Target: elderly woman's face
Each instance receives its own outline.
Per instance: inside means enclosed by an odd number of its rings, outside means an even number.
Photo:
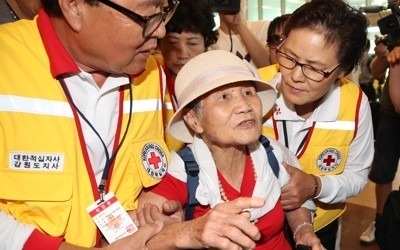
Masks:
[[[198,125],[196,133],[201,134],[204,141],[209,144],[224,146],[246,145],[257,140],[261,134],[262,114],[262,108],[261,101],[252,82],[247,81],[234,83],[218,88],[212,91],[204,97],[199,114],[196,117]]]

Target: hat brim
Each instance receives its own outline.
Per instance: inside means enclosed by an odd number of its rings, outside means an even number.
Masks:
[[[254,82],[257,93],[261,100],[262,106],[262,112],[263,116],[267,114],[271,109],[274,106],[277,96],[275,89],[270,85],[268,83],[254,77],[245,76],[241,74],[231,74],[208,82],[191,91],[186,99],[184,103],[180,104],[180,107],[176,111],[170,120],[168,124],[167,129],[168,133],[176,139],[182,142],[187,143],[193,143],[193,133],[189,127],[187,126],[182,117],[184,108],[190,103],[194,100],[210,91],[219,87],[237,82],[244,81],[250,81]]]

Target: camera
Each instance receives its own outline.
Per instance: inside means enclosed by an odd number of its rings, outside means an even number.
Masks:
[[[238,13],[240,10],[240,0],[209,0],[209,4],[210,4],[213,11],[221,13]]]
[[[378,20],[377,23],[378,26],[382,35],[386,35],[384,38],[379,40],[378,42],[382,42],[386,45],[388,46],[389,50],[398,45],[400,45],[400,10],[398,5],[397,0],[388,0],[388,6],[391,10],[392,14],[389,15]]]

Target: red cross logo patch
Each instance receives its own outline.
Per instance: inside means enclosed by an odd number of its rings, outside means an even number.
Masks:
[[[165,153],[161,147],[158,144],[154,143],[146,143],[143,148],[141,155],[142,161],[147,173],[151,176],[155,178],[160,179],[166,175],[167,171],[167,159]]]
[[[327,148],[318,156],[317,163],[318,168],[323,172],[328,172],[332,171],[338,167],[340,165],[342,158],[340,151],[334,148]]]

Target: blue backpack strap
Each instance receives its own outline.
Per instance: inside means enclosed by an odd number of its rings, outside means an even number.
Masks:
[[[267,153],[268,161],[273,171],[274,174],[278,179],[280,167],[279,169],[279,164],[273,152],[273,147],[270,145],[270,141],[263,135],[261,135],[259,139],[260,143],[261,142],[265,149]]]
[[[186,147],[177,152],[177,153],[183,160],[185,164],[185,168],[187,175],[188,202],[188,203],[185,209],[185,220],[189,220],[193,219],[195,205],[199,204],[195,196],[196,190],[199,183],[199,176],[198,178],[199,169],[198,165],[195,159],[192,150],[188,147]]]

